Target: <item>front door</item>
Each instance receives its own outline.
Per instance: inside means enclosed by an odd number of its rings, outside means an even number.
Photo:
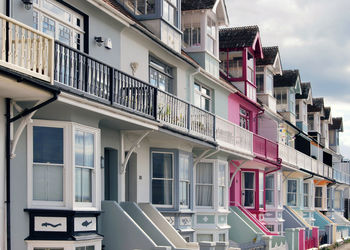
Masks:
[[[105,200],[109,200],[118,201],[118,152],[116,149],[110,148],[105,148],[104,151],[104,168],[105,190]]]
[[[128,161],[125,173],[125,201],[128,201],[137,202],[137,155],[136,153],[132,153]],[[127,151],[126,154],[127,156]]]
[[[249,208],[254,208],[255,206],[255,173],[253,172],[242,172],[242,178],[241,182],[242,184],[241,201],[243,206]]]

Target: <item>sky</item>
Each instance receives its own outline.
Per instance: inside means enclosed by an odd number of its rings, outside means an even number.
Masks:
[[[341,152],[345,158],[350,158],[350,13],[350,0],[226,0],[229,15],[230,27],[237,26],[258,25],[263,46],[279,46],[283,69],[299,69],[302,82],[311,82],[313,97],[325,97],[325,106],[330,106],[333,117],[343,116],[344,131],[340,136]]]

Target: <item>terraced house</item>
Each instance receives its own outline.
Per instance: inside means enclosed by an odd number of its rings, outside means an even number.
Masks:
[[[84,1],[62,0],[7,0],[0,3],[0,179],[0,250],[68,250],[199,249],[203,250],[248,249],[307,249],[349,237],[348,209],[350,177],[350,165],[339,151],[339,136],[343,129],[342,117],[332,117],[330,106],[325,108],[323,98],[312,98],[311,83],[302,83],[298,70],[283,70],[278,47],[263,47],[258,26],[233,27],[224,0],[88,0]]]

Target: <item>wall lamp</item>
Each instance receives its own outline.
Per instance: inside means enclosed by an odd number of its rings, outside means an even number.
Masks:
[[[22,0],[23,3],[26,10],[30,10],[33,4],[33,0]]]
[[[97,38],[97,36],[93,39],[95,39],[95,41],[100,48],[102,46],[104,42],[104,38],[99,36]]]
[[[100,36],[96,36],[94,39],[98,46],[101,47],[103,44],[105,48],[108,49],[112,49],[112,40],[109,38],[104,38]]]

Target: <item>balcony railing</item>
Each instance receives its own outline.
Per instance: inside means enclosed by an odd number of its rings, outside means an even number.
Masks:
[[[324,176],[331,179],[333,178],[333,174],[332,167],[329,166],[320,161],[317,160],[307,155],[302,153],[291,147],[283,144],[279,144],[279,153],[280,157],[282,160],[282,162],[286,163],[291,166],[297,168],[301,168],[322,176]]]
[[[53,65],[54,43],[53,38],[26,25],[4,15],[0,14],[0,46],[1,50],[0,59],[0,65],[20,72],[52,83],[53,79]]]
[[[152,119],[155,119],[166,125],[175,129],[208,139],[214,140],[215,117],[213,114],[201,109],[170,94],[160,90],[150,84],[146,83],[101,62],[93,58],[86,54],[58,42],[55,42],[55,57],[54,80],[61,85],[74,92],[79,92],[103,102],[122,108]]]
[[[333,176],[335,180],[341,183],[344,183],[350,185],[350,174],[348,174],[344,172],[337,169],[333,169]]]
[[[253,133],[235,124],[220,117],[216,116],[216,139],[220,146],[233,149],[240,152],[252,155],[253,153]]]
[[[256,134],[254,134],[253,139],[253,150],[256,155],[260,157],[262,157],[269,160],[276,161],[278,160],[278,144],[263,137]]]

